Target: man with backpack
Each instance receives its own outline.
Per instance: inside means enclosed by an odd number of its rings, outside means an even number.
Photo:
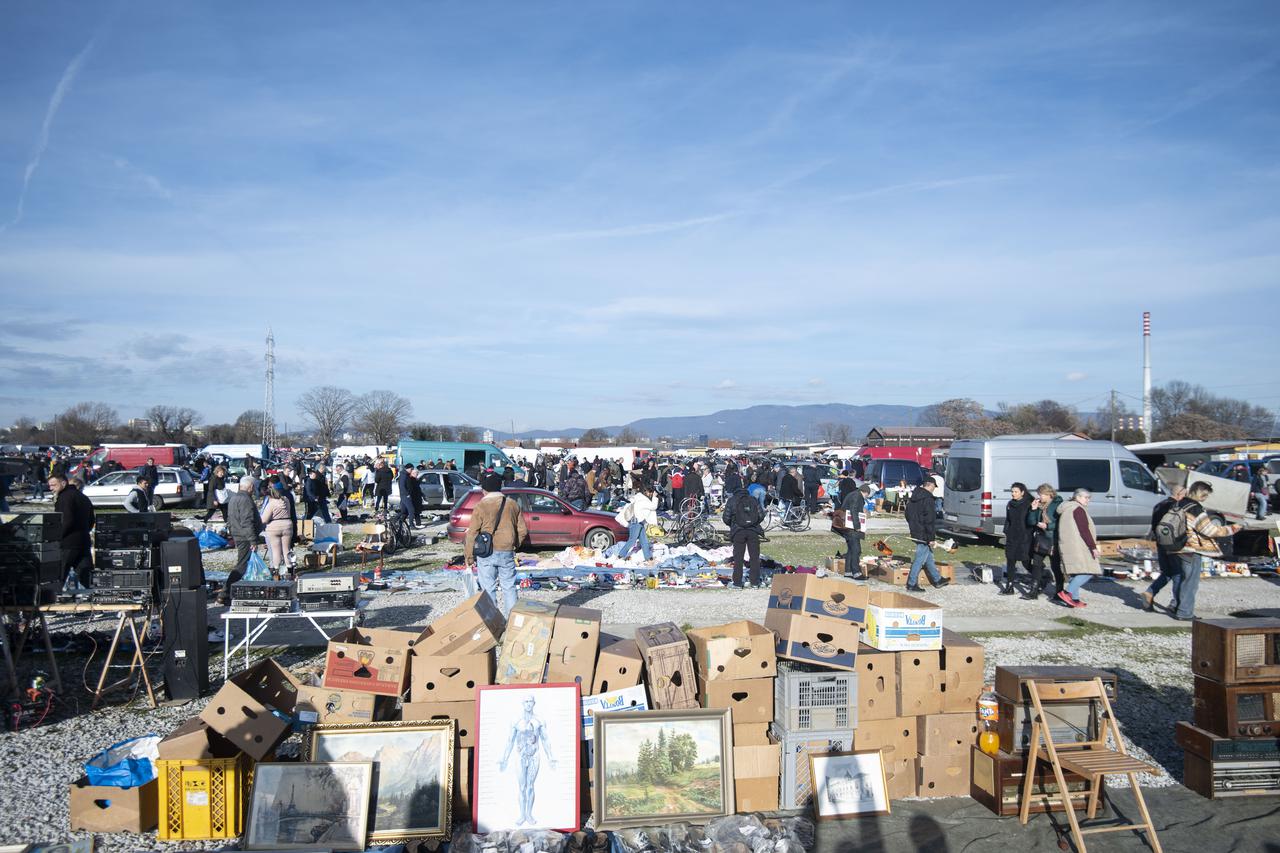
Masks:
[[[1191,622],[1194,618],[1195,600],[1201,575],[1203,559],[1207,557],[1219,557],[1223,553],[1217,539],[1236,534],[1242,529],[1241,525],[1219,525],[1206,513],[1202,504],[1214,491],[1209,483],[1197,482],[1188,488],[1186,497],[1173,503],[1155,527],[1156,545],[1169,549],[1180,563],[1180,587],[1174,619]]]
[[[1187,491],[1185,486],[1179,485],[1172,488],[1171,496],[1158,503],[1153,510],[1151,526],[1152,536],[1157,546],[1157,561],[1160,574],[1142,594],[1144,611],[1153,612],[1155,605],[1155,596],[1167,585],[1172,584],[1172,609],[1176,611],[1181,585],[1181,567],[1180,562],[1169,548],[1162,544],[1156,534],[1157,527],[1168,511],[1176,504],[1185,498]]]
[[[729,501],[723,513],[723,520],[730,530],[729,537],[733,547],[733,589],[743,589],[743,561],[745,556],[750,559],[749,581],[752,588],[762,587],[760,572],[760,542],[763,536],[762,523],[765,515],[758,501],[747,492],[738,492]]]
[[[498,605],[505,618],[517,602],[515,551],[528,536],[527,527],[519,503],[501,493],[502,479],[496,472],[482,475],[481,486],[485,494],[475,506],[464,540],[464,555],[467,568],[476,565],[479,585]],[[502,598],[498,597],[498,585],[502,585]]]

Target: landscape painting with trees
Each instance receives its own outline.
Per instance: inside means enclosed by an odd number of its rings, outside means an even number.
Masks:
[[[609,817],[622,818],[643,815],[682,815],[717,814],[725,810],[722,780],[721,723],[719,719],[640,721],[625,725],[616,723],[606,731],[606,811]]]

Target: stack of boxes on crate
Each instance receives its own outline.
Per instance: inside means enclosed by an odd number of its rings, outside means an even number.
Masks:
[[[1280,619],[1242,619],[1198,620],[1193,624],[1192,640],[1193,700],[1194,723],[1178,722],[1175,728],[1175,738],[1184,751],[1184,785],[1209,799],[1280,794]]]
[[[51,603],[61,583],[62,555],[60,543],[62,531],[61,515],[57,513],[24,513],[0,515],[0,606],[28,606]]]

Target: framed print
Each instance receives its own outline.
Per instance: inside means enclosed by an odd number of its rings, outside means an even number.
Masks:
[[[819,820],[870,815],[887,815],[890,811],[887,784],[882,755],[879,750],[822,754],[810,753],[809,757],[815,812]]]
[[[579,829],[581,769],[580,760],[581,717],[580,686],[576,684],[495,685],[477,688],[475,761],[472,800],[476,832],[483,835],[493,831],[537,828],[571,832]]]
[[[697,709],[599,713],[595,715],[594,757],[596,829],[609,829],[676,822],[703,823],[734,812],[731,717],[729,709]]]
[[[265,850],[363,850],[366,841],[373,768],[372,762],[330,763],[303,762],[299,763],[260,763],[256,765],[246,827],[242,843],[244,849]]]
[[[425,721],[389,722],[321,725],[313,728],[307,747],[307,760],[318,762],[373,762],[373,776],[369,841],[381,845],[419,840],[448,839],[450,834],[453,763],[455,752],[455,733],[452,719]]]

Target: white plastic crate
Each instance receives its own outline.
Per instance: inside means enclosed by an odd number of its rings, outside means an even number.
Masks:
[[[793,734],[785,734],[775,724],[771,730],[781,745],[782,783],[779,805],[781,809],[807,809],[811,805],[813,789],[808,755],[851,751],[853,747],[853,730],[825,731],[816,731]]]
[[[800,663],[779,662],[778,673],[775,683],[775,701],[774,722],[787,734],[816,731],[841,731],[855,728],[857,724],[857,689],[858,679],[856,673],[839,671]]]

